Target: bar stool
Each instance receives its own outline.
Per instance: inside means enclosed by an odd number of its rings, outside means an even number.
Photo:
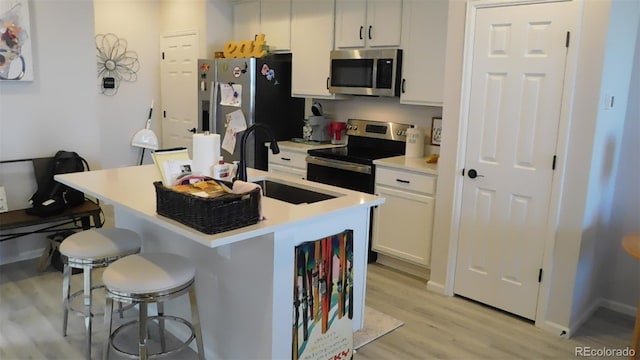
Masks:
[[[111,264],[103,273],[103,281],[106,291],[105,325],[108,330],[104,352],[104,359],[108,358],[109,351],[113,348],[118,354],[133,358],[148,359],[149,357],[164,356],[175,353],[187,346],[195,339],[197,346],[199,359],[204,359],[204,352],[195,289],[195,269],[188,259],[178,255],[165,253],[142,253],[123,258]],[[189,338],[176,348],[171,350],[167,351],[164,330],[165,320],[177,321],[188,327],[191,333]],[[112,332],[113,300],[128,304],[137,304],[139,308],[139,315],[138,319],[121,325]],[[164,314],[164,302],[182,295],[189,293],[191,316],[191,322],[181,318]],[[127,327],[138,324],[138,354],[129,353],[117,347],[114,343],[115,337]],[[160,332],[161,352],[150,355],[148,345],[149,335],[147,321],[157,318]],[[148,316],[148,306],[151,302],[157,305],[157,316]]]
[[[62,293],[64,314],[63,319],[63,336],[67,335],[68,316],[70,310],[83,315],[85,319],[86,347],[86,358],[91,359],[91,337],[93,312],[91,312],[92,302],[92,291],[105,286],[101,285],[92,286],[92,270],[105,267],[122,257],[140,252],[141,244],[140,236],[135,232],[127,229],[115,228],[99,228],[76,233],[66,238],[61,244],[59,248],[64,263],[63,274],[63,289]],[[84,287],[70,295],[70,282],[73,268],[83,269]],[[83,293],[84,303],[83,311],[73,309],[71,303],[73,299]]]
[[[622,245],[626,252],[635,258],[640,260],[640,232],[638,232],[625,236],[623,239]],[[632,359],[640,359],[640,299],[639,299],[634,329],[631,346],[634,351],[634,356],[633,354]]]

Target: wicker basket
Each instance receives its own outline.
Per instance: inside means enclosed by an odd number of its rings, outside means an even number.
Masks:
[[[260,191],[259,187],[246,194],[227,194],[214,198],[204,198],[193,195],[172,190],[164,186],[159,182],[153,182],[156,190],[157,214],[170,218],[206,234],[212,234],[227,231],[254,224],[259,221]]]

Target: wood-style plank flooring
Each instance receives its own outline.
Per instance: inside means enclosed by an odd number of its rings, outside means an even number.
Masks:
[[[532,323],[469,300],[435,294],[425,289],[425,281],[401,273],[381,265],[374,264],[369,266],[367,305],[404,321],[403,326],[358,350],[354,359],[520,359],[565,359],[574,357],[576,346],[588,346],[592,348],[625,348],[630,342],[634,319],[602,308],[569,340],[536,328]],[[71,317],[68,337],[61,337],[61,273],[51,270],[41,273],[37,271],[37,259],[0,266],[0,360],[27,359],[83,359],[83,324],[80,317]],[[94,358],[100,358],[102,353],[102,318],[97,316],[94,325]],[[179,359],[192,358],[193,354],[183,354],[173,358]],[[75,275],[74,282],[78,287],[81,283],[81,275]]]

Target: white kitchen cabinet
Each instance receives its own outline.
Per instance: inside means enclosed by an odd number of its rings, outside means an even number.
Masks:
[[[265,34],[266,43],[269,47],[270,52],[290,51],[291,47],[291,0],[255,0],[251,1],[240,1],[233,4],[233,36],[235,41],[249,40],[253,40],[257,34]]]
[[[402,39],[401,48],[403,49],[402,80],[400,103],[415,105],[443,106],[443,95],[448,7],[448,0],[404,0],[402,22]]]
[[[328,99],[335,99],[340,97],[329,92],[330,60],[330,52],[334,46],[334,0],[292,0],[292,9],[291,38],[292,64],[292,96],[301,97],[310,97]]]
[[[281,174],[295,177],[299,179],[306,179],[306,152],[301,152],[290,150],[281,149],[280,153],[276,154],[269,152],[268,157],[268,171]]]
[[[336,0],[335,44],[337,48],[387,47],[399,47],[401,42],[402,0]]]
[[[436,176],[398,169],[394,169],[377,166],[375,193],[387,199],[385,203],[374,210],[374,230],[372,248],[379,253],[426,268],[430,266],[430,261],[435,201],[435,192]]]
[[[233,41],[253,40],[256,34],[260,33],[260,0],[254,0],[252,1],[240,1],[233,4]]]

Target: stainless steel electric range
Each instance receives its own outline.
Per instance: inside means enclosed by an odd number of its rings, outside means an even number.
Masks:
[[[373,194],[375,186],[375,166],[373,162],[378,159],[397,156],[405,154],[406,131],[412,125],[354,119],[348,119],[345,132],[348,136],[347,146],[330,148],[309,150],[307,158],[307,179],[313,181]],[[369,262],[375,261],[377,257],[376,253],[369,249]]]

